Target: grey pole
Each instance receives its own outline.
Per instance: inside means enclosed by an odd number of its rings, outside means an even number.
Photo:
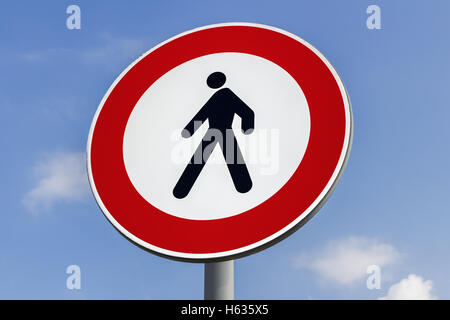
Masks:
[[[205,263],[204,278],[204,300],[234,300],[234,260],[229,261],[210,263]]]

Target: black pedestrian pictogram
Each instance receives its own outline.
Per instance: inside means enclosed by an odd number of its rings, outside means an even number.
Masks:
[[[235,94],[228,88],[222,88],[214,93],[211,97],[186,126],[182,132],[182,136],[186,138],[192,136],[198,127],[208,119],[209,124],[209,128],[184,171],[178,181],[173,190],[173,195],[177,198],[181,199],[187,196],[215,147],[219,143],[234,185],[237,191],[241,193],[247,193],[252,187],[252,181],[235,136],[232,129],[233,118],[235,114],[240,115],[242,124],[241,129],[246,134],[250,134],[254,128],[254,111],[249,107]],[[207,85],[213,89],[217,89],[221,87],[225,84],[226,78],[225,74],[221,72],[214,72],[207,77]]]

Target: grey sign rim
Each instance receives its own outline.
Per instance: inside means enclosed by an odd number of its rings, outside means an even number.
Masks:
[[[152,48],[142,55],[132,63],[117,77],[104,96],[95,114],[89,131],[89,135],[87,143],[86,164],[91,191],[100,209],[109,222],[122,236],[135,245],[142,249],[158,256],[177,261],[196,263],[218,262],[232,260],[248,256],[266,249],[285,239],[297,231],[311,219],[323,206],[330,197],[340,180],[347,165],[353,141],[353,113],[350,99],[345,85],[336,69],[322,52],[305,40],[285,30],[275,27],[258,23],[240,22],[228,22],[208,25],[192,29],[176,35],[160,43]],[[315,50],[321,59],[334,72],[343,88],[344,93],[343,98],[348,102],[349,120],[349,131],[347,148],[341,152],[341,156],[345,155],[335,178],[328,190],[319,202],[299,221],[288,229],[272,239],[254,247],[240,252],[214,257],[198,257],[178,256],[165,253],[148,247],[133,239],[134,235],[130,236],[116,225],[115,222],[122,228],[118,222],[111,216],[98,195],[92,175],[90,164],[90,150],[93,132],[98,115],[102,108],[105,101],[114,87],[131,68],[144,57],[161,46],[181,36],[201,30],[211,28],[222,26],[253,26],[276,31],[289,36]],[[305,210],[299,217],[305,213]]]

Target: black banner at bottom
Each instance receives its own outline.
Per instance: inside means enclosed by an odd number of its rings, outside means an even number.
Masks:
[[[173,320],[194,319],[300,319],[309,315],[317,316],[330,314],[353,317],[370,316],[386,317],[386,308],[398,308],[404,314],[412,313],[422,308],[435,311],[437,306],[448,308],[448,301],[380,301],[358,300],[354,301],[346,300],[245,300],[219,301],[187,300],[62,300],[55,301],[51,300],[10,300],[0,302],[3,312],[11,306],[15,316],[29,312],[35,315],[66,315],[91,318],[98,315],[103,319],[110,314],[115,317],[125,315],[130,319],[169,319]]]

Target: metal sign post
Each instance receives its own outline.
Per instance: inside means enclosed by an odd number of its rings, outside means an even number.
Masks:
[[[205,263],[204,274],[204,300],[234,300],[234,263],[233,259],[228,261],[211,263]]]

